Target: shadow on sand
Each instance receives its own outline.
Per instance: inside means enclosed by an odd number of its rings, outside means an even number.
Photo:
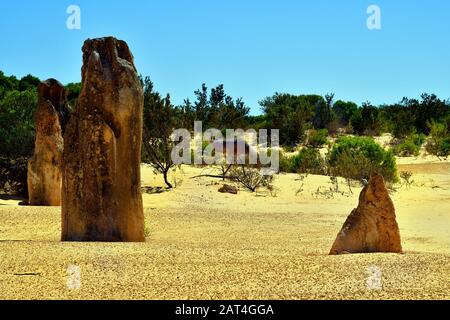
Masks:
[[[144,186],[142,187],[141,188],[142,192],[146,194],[160,194],[166,192],[171,190],[163,187],[154,187]]]
[[[25,198],[21,197],[8,195],[4,194],[0,194],[0,200],[7,201],[19,201],[19,205],[25,205],[27,204],[27,200]],[[5,205],[7,204],[1,204],[0,202],[0,206]]]

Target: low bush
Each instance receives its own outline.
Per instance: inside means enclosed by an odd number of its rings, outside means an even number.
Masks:
[[[284,154],[280,154],[280,171],[287,173],[302,173],[315,174],[322,175],[326,173],[326,165],[324,160],[317,149],[311,148],[304,148],[292,156],[287,156]]]
[[[330,174],[340,176],[349,179],[361,181],[368,180],[371,174],[376,172],[382,175],[387,182],[395,182],[398,180],[397,173],[397,169],[395,157],[393,152],[385,150],[370,137],[344,137],[337,140],[329,155],[328,162]]]
[[[294,152],[295,152],[295,151],[297,147],[294,145],[283,145],[282,147],[284,151],[289,153]]]
[[[262,175],[260,170],[255,168],[243,166],[235,166],[230,169],[230,177],[251,192],[255,192],[259,188],[265,188],[272,191],[273,187],[272,184],[273,176],[266,175]]]
[[[319,148],[321,147],[327,143],[328,131],[327,129],[322,129],[318,130],[311,130],[308,137],[307,145],[314,148]]]
[[[439,157],[446,157],[450,155],[450,123],[438,123],[434,122],[430,124],[430,138],[426,145],[426,150],[431,154],[435,155]]]
[[[430,153],[439,157],[448,157],[450,154],[450,137],[449,137],[438,140],[432,139],[427,145],[427,146],[426,150]]]
[[[420,149],[423,144],[425,141],[425,135],[421,134],[411,134],[411,135],[407,137],[404,141],[393,147],[393,152],[398,156],[402,157],[415,156],[419,155]]]
[[[400,178],[402,179],[403,183],[402,185],[406,186],[408,188],[412,187],[411,186],[414,182],[414,180],[412,180],[413,174],[411,171],[401,171],[400,174]]]
[[[289,173],[296,173],[295,163],[296,163],[294,159],[296,157],[292,155],[286,155],[286,153],[284,152],[280,152],[279,161],[279,170],[280,172]]]
[[[322,157],[317,149],[311,148],[303,148],[294,159],[295,168],[297,173],[304,173],[322,175],[326,174],[326,166],[325,161]]]

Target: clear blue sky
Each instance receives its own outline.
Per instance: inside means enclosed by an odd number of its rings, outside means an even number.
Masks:
[[[435,93],[442,98],[450,98],[450,1],[444,0],[290,0],[126,0],[57,0],[0,0],[0,70],[20,77],[30,73],[43,79],[53,77],[65,83],[80,81],[81,47],[85,39],[111,35],[127,41],[134,55],[139,73],[151,76],[158,91],[163,94],[170,92],[175,104],[181,103],[205,82],[210,87],[223,83],[227,93],[235,97],[242,97],[254,113],[259,113],[258,101],[276,91],[298,94],[334,92],[337,99],[350,100],[360,103],[367,100],[376,104],[400,101],[403,96],[418,97],[423,92]],[[367,6],[375,4],[381,8],[382,30],[372,32],[366,28]],[[81,30],[66,29],[67,7],[73,3],[81,7]]]

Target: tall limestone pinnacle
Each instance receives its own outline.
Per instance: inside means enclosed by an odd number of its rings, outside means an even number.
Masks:
[[[28,205],[39,206],[61,206],[61,167],[63,148],[63,139],[62,134],[63,126],[67,121],[70,116],[70,109],[68,108],[66,92],[64,87],[61,83],[54,79],[49,79],[38,84],[38,102],[35,116],[36,130],[35,150],[33,157],[28,160],[28,168],[27,181],[29,198]]]
[[[143,90],[134,64],[133,57],[126,43],[111,37],[86,40],[83,47],[82,89],[73,115],[68,123],[64,137],[65,145],[63,156],[62,211],[62,241],[79,241],[136,242],[145,241],[143,208],[140,184],[140,174],[143,98]]]

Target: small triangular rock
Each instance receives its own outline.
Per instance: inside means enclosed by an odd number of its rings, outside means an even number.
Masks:
[[[238,189],[236,187],[225,184],[218,190],[221,193],[225,193],[234,194],[234,195],[238,194]]]
[[[382,176],[378,174],[374,174],[362,191],[359,198],[359,204],[357,208],[353,210],[345,222],[334,243],[329,254],[334,255],[348,253],[365,253],[384,252],[401,253],[402,249],[400,235],[395,213],[394,205],[386,188],[384,180]]]

